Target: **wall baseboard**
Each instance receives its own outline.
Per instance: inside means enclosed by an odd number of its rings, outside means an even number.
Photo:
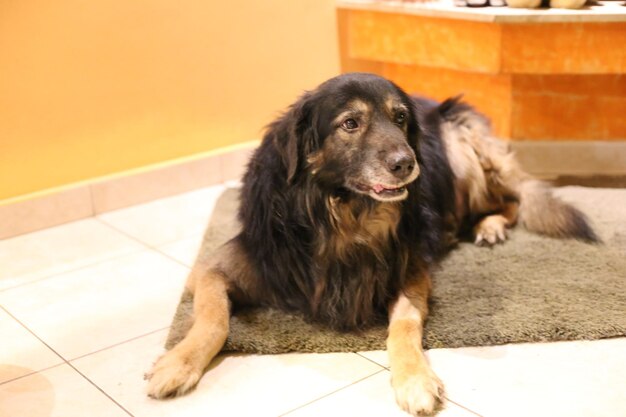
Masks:
[[[239,180],[245,169],[246,164],[252,152],[258,145],[258,141],[253,141],[192,157],[121,173],[111,176],[17,198],[0,201],[0,239],[4,239],[130,206],[233,180]]]
[[[577,176],[583,177],[597,175],[614,176],[626,174],[626,141],[510,141],[511,145],[520,163],[525,170],[533,175],[550,177],[562,175]]]

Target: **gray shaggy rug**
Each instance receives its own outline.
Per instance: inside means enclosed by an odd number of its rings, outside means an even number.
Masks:
[[[571,240],[560,240],[533,235],[520,228],[512,230],[506,243],[492,248],[478,247],[464,242],[447,257],[434,274],[430,314],[425,328],[424,343],[427,348],[493,345],[509,343],[609,338],[626,335],[626,189],[596,189],[572,186],[555,189],[558,196],[574,204],[587,214],[604,243],[598,246]],[[385,349],[386,328],[382,326],[357,333],[339,333],[320,326],[307,323],[297,315],[266,309],[241,311],[231,318],[231,332],[223,351],[271,354],[290,352],[320,352],[359,351]],[[229,189],[220,197],[206,233],[200,256],[205,255],[236,234],[237,189]],[[185,335],[191,323],[192,299],[189,294],[183,294],[165,347],[170,348]]]

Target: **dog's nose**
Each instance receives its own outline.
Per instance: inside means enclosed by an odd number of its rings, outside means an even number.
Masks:
[[[411,155],[404,153],[395,153],[388,156],[386,160],[387,168],[396,178],[403,179],[409,176],[412,172],[414,168],[415,163],[415,159]]]

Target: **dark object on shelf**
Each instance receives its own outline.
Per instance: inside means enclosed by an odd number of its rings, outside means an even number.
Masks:
[[[454,0],[454,5],[458,7],[489,7],[487,6],[496,7],[503,7],[507,5],[505,0]]]

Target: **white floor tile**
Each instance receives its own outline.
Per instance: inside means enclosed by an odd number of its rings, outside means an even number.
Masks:
[[[0,383],[22,376],[62,363],[62,359],[46,346],[19,323],[4,311],[0,309],[0,333],[1,337],[0,360]]]
[[[48,229],[0,241],[0,290],[30,282],[51,275],[71,270],[125,254],[143,249],[142,245],[94,219],[87,219]]]
[[[326,354],[247,355],[221,356],[202,378],[197,389],[185,396],[171,400],[161,401],[148,398],[145,393],[146,384],[142,377],[162,350],[166,332],[160,332],[75,360],[73,364],[136,417],[183,416],[277,416],[365,377],[380,371],[380,367],[354,354],[348,353]]]
[[[162,255],[150,250],[125,256],[16,288],[0,292],[0,303],[18,319],[66,359],[71,359],[164,327],[170,324],[184,284],[188,269]]]
[[[406,417],[410,415],[402,411],[396,403],[393,391],[390,382],[390,371],[384,370],[370,377],[287,414],[290,417],[304,417],[333,416],[337,415],[367,417]],[[437,417],[476,417],[476,414],[470,412],[451,402],[446,402],[444,408],[437,413]]]
[[[155,248],[155,249],[173,258],[187,266],[192,267],[201,246],[203,239],[203,235],[200,234]]]
[[[147,203],[106,213],[97,217],[103,221],[145,243],[154,246],[159,246],[203,233],[208,224],[219,195],[223,193],[226,188],[222,185],[217,185],[199,190],[157,200]]]
[[[515,416],[554,417],[609,417],[626,415],[626,338],[587,342],[571,342],[509,345],[489,347],[453,349],[436,349],[429,351],[429,357],[435,371],[445,384],[447,395],[456,402],[486,417]]]
[[[62,365],[0,385],[0,416],[7,417],[107,417],[128,417],[128,414],[68,365]]]

